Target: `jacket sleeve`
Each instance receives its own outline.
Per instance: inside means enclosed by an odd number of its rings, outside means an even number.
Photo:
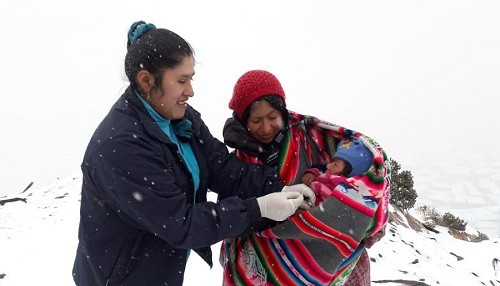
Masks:
[[[326,165],[322,164],[314,164],[309,168],[304,171],[303,174],[310,173],[314,174],[317,177],[323,174],[326,170]]]
[[[243,232],[248,225],[260,219],[260,211],[255,198],[245,200],[234,196],[226,199],[216,204],[212,202],[204,202],[193,204],[187,201],[185,193],[177,184],[173,162],[166,162],[163,148],[161,143],[151,140],[142,134],[129,134],[115,137],[100,144],[83,165],[88,175],[87,181],[94,186],[93,191],[100,193],[94,197],[99,198],[94,205],[95,211],[108,210],[103,205],[108,205],[129,225],[155,235],[174,247],[178,248],[191,249],[208,246],[228,237],[233,237]],[[100,211],[104,216],[106,211]]]
[[[217,193],[220,200],[234,196],[237,196],[244,199],[253,197],[257,197],[274,192],[281,191],[284,185],[281,181],[275,167],[270,167],[265,165],[248,163],[240,161],[234,152],[230,153],[225,145],[217,139],[212,136],[207,127],[200,119],[201,123],[200,133],[200,137],[203,141],[204,152],[207,159],[207,165],[210,180],[209,187],[211,190]]]

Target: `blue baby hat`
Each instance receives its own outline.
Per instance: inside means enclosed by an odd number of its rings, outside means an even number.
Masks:
[[[349,176],[353,176],[362,175],[368,171],[373,161],[373,155],[371,151],[364,145],[362,141],[357,138],[343,139],[338,145],[337,150],[333,157],[341,159],[347,162],[352,166],[352,170]]]

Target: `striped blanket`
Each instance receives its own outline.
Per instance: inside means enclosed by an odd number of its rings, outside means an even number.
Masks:
[[[344,285],[364,249],[362,241],[365,237],[382,229],[387,221],[387,208],[389,200],[390,170],[389,160],[384,151],[375,140],[355,131],[315,118],[290,112],[289,127],[282,144],[278,168],[281,178],[286,185],[298,183],[304,170],[314,164],[325,164],[330,162],[338,142],[344,138],[353,137],[359,138],[375,156],[368,172],[362,176],[347,178],[340,183],[335,177],[327,174],[318,177],[311,187],[320,193],[329,195],[318,200],[317,205],[306,212],[297,213],[282,223],[270,228],[237,238],[225,240],[222,245],[220,261],[224,269],[223,285]],[[237,150],[240,159],[248,162],[261,163],[258,158]]]

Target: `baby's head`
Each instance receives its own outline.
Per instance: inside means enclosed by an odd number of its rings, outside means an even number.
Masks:
[[[332,163],[327,164],[327,172],[336,175],[344,175],[347,177],[362,175],[370,168],[373,160],[373,155],[370,150],[366,147],[360,139],[356,138],[342,140],[338,145],[336,153],[334,154]]]

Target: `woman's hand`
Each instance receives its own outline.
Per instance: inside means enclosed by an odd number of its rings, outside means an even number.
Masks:
[[[294,185],[288,186],[283,187],[282,192],[297,192],[303,195],[304,199],[304,202],[298,207],[302,209],[308,210],[315,205],[315,201],[316,197],[314,191],[309,187],[304,184],[298,184]]]
[[[256,198],[261,212],[261,216],[277,221],[282,221],[293,215],[299,206],[304,200],[303,195],[297,192],[277,192]]]

